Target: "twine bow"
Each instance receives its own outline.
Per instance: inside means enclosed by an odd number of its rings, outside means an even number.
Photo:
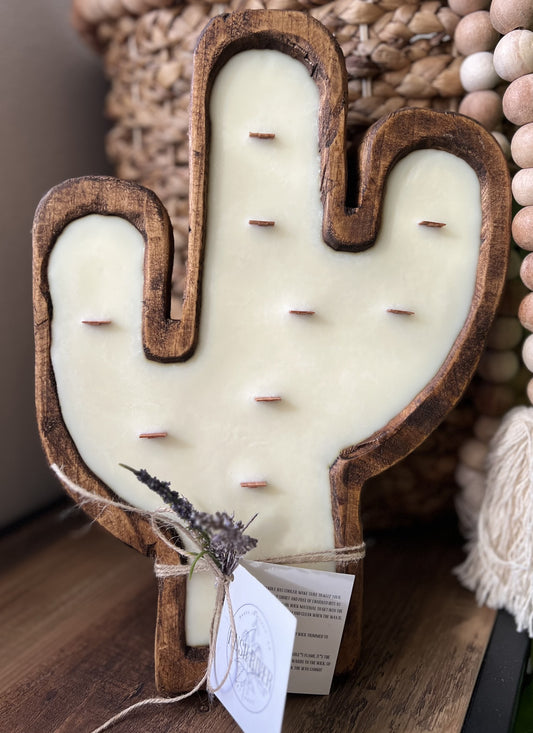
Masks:
[[[183,525],[173,519],[173,512],[169,509],[162,509],[151,512],[139,509],[129,504],[94,495],[71,481],[57,465],[50,466],[63,484],[78,498],[81,506],[87,503],[95,504],[102,510],[111,507],[142,516],[150,522],[154,534],[181,559],[194,560],[194,572],[208,572],[212,574],[217,589],[214,614],[211,622],[208,660],[205,673],[192,690],[179,696],[167,698],[157,697],[149,698],[135,703],[113,716],[91,733],[102,733],[127,716],[133,711],[152,704],[167,704],[179,702],[193,695],[205,685],[210,696],[223,687],[229,676],[237,646],[237,633],[229,589],[234,576],[224,574],[220,568],[207,553],[200,556],[171,543],[163,530],[170,528],[177,530],[194,544],[196,539]],[[343,565],[364,559],[366,546],[362,543],[356,546],[263,559],[262,561],[275,564],[294,565],[312,563],[333,562]],[[230,656],[226,671],[221,682],[214,688],[211,683],[211,673],[215,664],[216,652],[216,641],[224,604],[227,604],[230,623]],[[156,561],[154,565],[154,575],[159,578],[165,578],[189,575],[192,568],[187,564],[163,564]]]

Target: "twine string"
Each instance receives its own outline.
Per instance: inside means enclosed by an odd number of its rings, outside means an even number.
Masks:
[[[226,576],[224,580],[224,586],[217,589],[217,600],[213,620],[213,626],[209,649],[207,675],[208,683],[208,693],[213,694],[222,688],[229,677],[237,644],[237,633],[229,586],[233,579]],[[216,675],[216,642],[218,634],[224,601],[226,601],[228,609],[228,615],[230,622],[230,656],[223,679],[215,688],[211,683],[211,673],[214,666]]]
[[[233,579],[233,575],[225,575],[214,561],[208,554],[204,554],[195,563],[194,572],[208,572],[213,575],[217,590],[214,613],[211,624],[209,649],[206,672],[190,692],[172,698],[152,697],[135,703],[111,717],[103,724],[91,732],[102,733],[134,711],[149,705],[177,703],[190,697],[205,685],[210,696],[223,687],[229,676],[237,646],[237,633],[229,588]],[[80,506],[90,503],[97,505],[101,513],[111,507],[130,513],[137,514],[149,521],[155,535],[179,557],[180,562],[175,564],[154,563],[154,575],[162,579],[188,575],[191,567],[183,561],[195,559],[198,554],[180,547],[171,542],[165,533],[165,529],[177,530],[194,544],[197,544],[193,534],[175,518],[175,514],[169,509],[163,508],[152,511],[142,510],[131,505],[94,494],[79,486],[66,476],[55,463],[51,467],[61,481],[78,500]],[[362,543],[355,546],[269,558],[261,561],[276,564],[295,565],[312,563],[335,562],[342,565],[360,561],[365,555],[365,545]],[[216,668],[216,641],[223,609],[225,601],[227,605],[230,624],[230,656],[222,681],[214,688],[211,683],[212,670]]]

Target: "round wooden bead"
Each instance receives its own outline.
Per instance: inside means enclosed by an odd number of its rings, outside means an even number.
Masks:
[[[465,95],[460,104],[459,108],[459,112],[476,120],[482,124],[487,130],[491,130],[498,125],[502,117],[502,103],[500,95],[494,90],[485,89],[471,92]]]
[[[490,18],[489,12],[485,10],[480,10],[466,15],[460,20],[455,29],[454,34],[454,44],[459,53],[465,56],[481,51],[492,51],[498,42],[499,34],[493,27]]]
[[[496,433],[502,421],[498,418],[481,415],[476,421],[473,428],[474,433],[477,438],[484,443],[488,443]]]
[[[518,312],[518,316],[520,321],[525,328],[530,331],[533,331],[533,292],[524,297],[519,307]]]
[[[533,334],[530,334],[524,342],[522,349],[522,359],[527,369],[531,372],[533,372]]]
[[[519,372],[520,363],[518,358],[514,351],[509,350],[501,351],[489,351],[483,354],[478,367],[478,372],[481,377],[490,383],[503,384],[511,380]]]
[[[528,382],[527,389],[527,396],[530,403],[533,403],[533,379],[532,379]]]
[[[529,206],[518,211],[516,215],[514,216],[512,224],[512,237],[516,244],[523,249],[529,251],[533,251],[533,207]]]
[[[463,531],[465,536],[469,534],[476,525],[477,519],[483,500],[485,493],[485,473],[471,468],[459,462],[456,469],[455,478],[458,486],[461,487],[461,491],[455,499],[456,506],[463,526]]]
[[[528,168],[533,167],[533,122],[521,127],[516,131],[511,141],[511,152],[513,159],[518,166],[522,168]]]
[[[521,266],[520,270],[520,274],[522,281],[527,288],[533,291],[533,254],[528,254],[524,259]]]
[[[493,417],[499,417],[506,413],[511,407],[515,401],[514,392],[508,385],[498,384],[490,384],[484,382],[477,386],[474,392],[474,403],[477,410],[482,414]]]
[[[448,0],[448,5],[452,11],[458,15],[463,16],[473,13],[480,10],[488,9],[490,5],[490,0]]]
[[[529,206],[533,205],[533,168],[526,168],[518,171],[514,176],[512,182],[512,192],[516,202],[523,206]]]
[[[460,78],[463,88],[468,92],[493,88],[501,81],[494,68],[493,58],[493,54],[487,51],[483,51],[474,53],[465,58],[460,68]]]
[[[519,77],[533,72],[533,32],[525,29],[519,29],[511,32],[501,38],[494,51],[493,60],[496,72],[503,80],[512,81]]]
[[[511,349],[518,345],[522,337],[522,328],[517,318],[509,316],[500,316],[495,319],[488,336],[487,342],[487,346],[492,349],[499,350],[504,350]]]
[[[531,29],[533,24],[533,3],[529,0],[492,0],[490,7],[490,16],[492,24],[497,31],[502,34],[506,34],[515,29],[520,28]]]
[[[480,471],[484,471],[487,454],[487,445],[484,443],[476,439],[469,439],[463,444],[459,450],[459,459],[462,463],[470,468]]]
[[[533,121],[533,74],[528,74],[513,81],[506,90],[503,97],[503,111],[506,118],[515,125],[525,125]]]
[[[492,131],[491,133],[498,143],[504,155],[507,160],[511,160],[511,148],[510,143],[507,137],[502,133],[498,131]]]

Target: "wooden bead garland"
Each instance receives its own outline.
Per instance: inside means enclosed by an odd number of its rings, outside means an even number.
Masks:
[[[533,2],[529,0],[494,0],[490,3],[456,2],[449,1],[449,5],[463,17],[458,23],[454,39],[458,50],[466,55],[461,68],[461,80],[467,93],[459,106],[459,111],[474,118],[492,132],[505,154],[521,168],[513,178],[512,187],[514,199],[523,207],[514,218],[512,228],[513,239],[519,247],[531,252],[521,263],[515,252],[511,261],[509,275],[511,279],[500,308],[500,317],[496,319],[488,339],[486,352],[479,365],[478,375],[483,381],[474,388],[474,402],[480,414],[474,425],[475,439],[464,444],[460,452],[456,479],[463,491],[456,503],[466,535],[474,530],[486,468],[485,463],[486,448],[496,431],[503,413],[513,405],[514,399],[508,382],[518,375],[520,364],[516,351],[522,338],[522,326],[533,332],[533,292],[523,297],[518,280],[511,280],[519,274],[524,285],[533,291]],[[533,335],[525,341],[522,351],[522,362],[533,372]],[[501,130],[504,119],[520,127],[510,143]],[[527,398],[533,403],[533,378],[527,386]],[[502,85],[509,82],[505,92]]]
[[[478,9],[465,15],[458,23],[454,40],[458,49],[462,46],[468,54],[461,65],[460,75],[462,84],[467,92],[459,106],[459,112],[475,119],[493,134],[500,131],[503,116],[502,95],[497,88],[502,81],[495,68],[493,53],[501,36],[493,27],[489,11],[485,9]],[[495,135],[504,152],[508,154],[509,144],[499,135]],[[483,7],[487,9],[491,3],[485,3]]]
[[[515,133],[511,142],[511,153],[514,161],[521,169],[515,175],[512,183],[513,195],[518,203],[524,207],[513,218],[512,233],[515,243],[524,250],[533,253],[533,3],[529,0],[493,0],[490,11],[491,20],[495,29],[505,34],[494,51],[495,66],[501,77],[511,82],[503,97],[502,107],[506,118],[520,127]],[[526,330],[533,331],[533,293],[529,293],[522,299],[518,312],[519,321]],[[523,260],[520,270],[520,276],[523,283],[529,290],[533,290],[533,254],[528,254]],[[533,372],[533,336],[528,336],[522,347],[522,359],[528,371]],[[533,404],[533,378],[527,385],[527,397]]]

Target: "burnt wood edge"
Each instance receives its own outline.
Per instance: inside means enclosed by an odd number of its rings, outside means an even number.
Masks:
[[[52,189],[40,202],[36,212],[33,230],[33,279],[36,409],[38,426],[44,450],[50,464],[57,464],[71,480],[95,495],[114,501],[122,500],[90,470],[81,457],[63,419],[50,352],[52,308],[47,272],[50,255],[58,237],[68,224],[81,217],[94,213],[125,218],[139,230],[145,241],[145,266],[143,327],[157,320],[160,324],[170,312],[170,283],[172,260],[172,230],[166,211],[156,195],[141,186],[109,177],[91,177],[68,180]],[[188,662],[180,667],[182,684],[190,688],[203,676],[208,648],[190,649],[186,646],[184,618],[186,578],[178,577],[158,581],[159,591],[158,617],[156,627],[156,660],[163,671],[168,664],[168,655],[179,655]],[[139,514],[83,502],[64,485],[65,490],[75,502],[80,502],[85,512],[118,538],[138,551],[165,564],[178,564],[180,558],[155,536],[149,522]],[[162,693],[171,694],[176,692],[175,672],[160,673]]]
[[[169,286],[171,267],[171,230],[166,213],[156,197],[140,187],[107,178],[90,178],[67,182],[53,190],[37,210],[35,240],[50,243],[41,255],[36,300],[43,299],[36,311],[37,395],[39,425],[49,460],[57,463],[56,453],[71,478],[100,495],[113,495],[83,463],[63,423],[49,357],[51,307],[47,285],[42,285],[49,253],[60,231],[72,220],[93,212],[122,215],[139,229],[146,241],[143,340],[147,357],[159,361],[185,360],[195,349],[199,321],[206,207],[208,146],[208,100],[216,73],[231,56],[246,48],[277,48],[304,62],[319,85],[321,98],[320,131],[325,240],[336,249],[359,251],[371,246],[379,227],[382,188],[389,171],[399,159],[416,148],[435,147],[460,155],[476,170],[482,186],[483,211],[492,202],[498,215],[492,225],[484,215],[482,229],[482,254],[477,282],[477,296],[488,283],[494,302],[499,298],[509,241],[510,216],[505,216],[506,197],[510,200],[507,169],[496,143],[475,123],[457,115],[404,110],[390,116],[370,130],[362,146],[358,209],[345,208],[346,172],[344,151],[346,90],[343,60],[338,46],[320,24],[300,12],[248,11],[214,19],[198,42],[192,94],[191,163],[191,203],[188,277],[182,322],[170,320]],[[419,444],[444,416],[449,407],[432,412],[430,401],[423,396],[436,386],[432,383],[396,419],[362,446],[345,450],[330,471],[337,545],[360,541],[359,490],[366,479],[395,462]],[[184,579],[160,582],[160,605],[168,609],[169,593],[179,624],[169,629],[167,619],[159,619],[156,644],[161,664],[167,668],[168,655],[175,654],[176,634],[183,654],[198,672],[205,659],[205,649],[186,649],[184,633]],[[175,562],[164,546],[158,548],[146,521],[109,508],[102,513],[87,506],[88,512],[126,543],[147,554],[156,554],[163,562]],[[462,337],[475,341],[486,334],[493,309],[473,307],[468,321],[446,362],[452,361]],[[176,674],[167,669],[160,677],[160,687],[170,693],[176,690]],[[65,215],[47,222],[45,213],[54,195]],[[498,238],[506,245],[499,248],[492,269],[483,251]],[[435,379],[437,388],[444,397],[445,364]],[[401,131],[402,150],[390,146],[391,133]],[[476,364],[474,356],[466,379],[462,378],[455,401],[467,384]],[[47,360],[42,363],[43,341],[48,337]],[[55,441],[71,450],[53,450],[49,443]],[[159,226],[144,228],[152,213]],[[57,403],[57,410],[41,409],[51,401]],[[355,615],[360,617],[360,593],[354,593],[359,610]],[[189,684],[182,678],[179,683],[184,690]],[[486,328],[478,317],[483,310]],[[474,334],[471,329],[476,324],[481,328]],[[485,154],[497,170],[485,162]],[[497,178],[491,183],[489,169]],[[491,277],[499,270],[495,285]],[[351,236],[354,229],[362,234]],[[456,371],[450,370],[452,382]]]
[[[154,237],[154,246],[159,246],[168,258],[168,247],[165,237],[166,229],[170,230],[166,213],[154,194],[139,186],[108,177],[88,177],[68,180],[52,189],[39,203],[35,216],[33,230],[33,282],[36,408],[38,425],[45,453],[50,464],[56,463],[71,479],[96,495],[115,500],[120,500],[84,463],[63,421],[50,353],[52,309],[47,270],[51,252],[59,235],[74,220],[93,213],[121,216],[131,222],[145,238]],[[152,554],[155,540],[147,522],[134,515],[128,515],[111,507],[102,511],[98,506],[84,505],[86,512],[127,543],[144,554]],[[80,500],[64,486],[75,501]],[[171,274],[169,264],[167,278]]]
[[[342,451],[330,470],[330,481],[336,546],[357,544],[362,541],[360,506],[361,491],[366,481],[403,458],[423,442],[459,400],[472,378],[503,290],[509,254],[511,215],[511,193],[508,169],[500,149],[490,135],[476,123],[459,115],[436,113],[412,116],[412,110],[403,110],[386,118],[371,129],[365,138],[360,153],[361,164],[371,171],[387,157],[379,155],[383,144],[400,134],[408,144],[395,160],[417,148],[442,149],[459,156],[475,170],[480,183],[482,216],[480,250],[474,294],[467,319],[446,359],[435,376],[417,396],[384,427],[365,440]],[[362,580],[362,566],[346,566],[338,571],[356,573],[355,587],[360,597],[353,593],[351,615],[347,620],[336,669],[337,674],[349,671],[355,663],[360,643]],[[416,124],[418,131],[413,137],[408,133]],[[363,184],[360,191],[368,193]],[[376,182],[370,185],[376,191]]]
[[[33,279],[36,409],[38,426],[45,454],[50,464],[57,464],[70,479],[95,495],[114,501],[122,501],[84,462],[63,420],[50,353],[51,339],[52,305],[47,272],[50,255],[59,235],[74,220],[93,213],[122,217],[131,222],[141,233],[151,251],[157,254],[149,271],[153,281],[146,277],[144,285],[145,309],[149,310],[151,301],[160,319],[170,306],[168,298],[155,303],[153,282],[159,278],[170,286],[171,262],[171,228],[165,209],[154,194],[140,186],[108,177],[89,177],[69,180],[53,188],[41,201],[36,212],[33,230]],[[75,502],[80,502],[85,512],[118,538],[138,551],[168,564],[179,562],[179,558],[155,537],[149,522],[139,514],[124,512],[114,507],[103,508],[99,505],[83,502],[64,485],[65,490]]]

